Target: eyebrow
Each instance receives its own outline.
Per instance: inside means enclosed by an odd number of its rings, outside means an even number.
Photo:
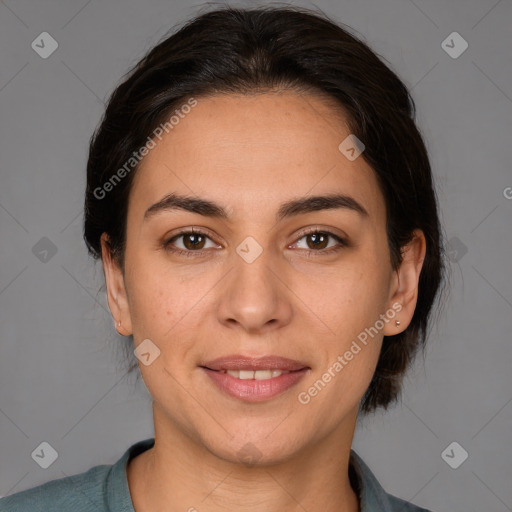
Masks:
[[[291,200],[281,204],[276,214],[276,221],[280,221],[298,215],[322,210],[339,209],[341,208],[354,211],[362,217],[369,217],[367,210],[358,202],[353,197],[342,194],[332,194],[330,195],[322,195],[303,197]],[[144,215],[144,220],[149,218],[158,213],[165,211],[182,210],[208,217],[229,220],[229,213],[220,205],[207,199],[181,195],[172,193],[165,196],[147,209]]]

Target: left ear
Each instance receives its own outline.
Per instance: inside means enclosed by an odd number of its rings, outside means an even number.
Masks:
[[[387,336],[395,335],[405,330],[409,324],[413,316],[417,301],[419,279],[425,256],[426,250],[426,241],[422,230],[416,229],[413,234],[413,239],[407,245],[402,248],[403,260],[393,277],[393,282],[388,307],[397,312],[392,321],[386,323],[383,333]],[[400,326],[396,325],[395,320],[400,321]]]

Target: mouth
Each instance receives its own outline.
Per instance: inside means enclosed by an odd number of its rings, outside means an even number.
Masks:
[[[199,367],[209,378],[221,392],[242,401],[249,402],[259,402],[271,399],[287,391],[306,375],[312,369],[302,362],[278,356],[268,356],[257,358],[253,358],[240,355],[231,355],[203,363]]]

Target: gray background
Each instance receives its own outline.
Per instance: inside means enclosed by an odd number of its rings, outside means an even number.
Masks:
[[[81,237],[87,143],[102,114],[105,100],[124,73],[173,26],[194,14],[202,4],[159,0],[122,2],[91,0],[56,1],[6,0],[0,3],[0,414],[0,495],[7,495],[53,479],[90,469],[92,465],[115,462],[130,444],[153,435],[150,398],[142,382],[125,373],[124,339],[115,333],[104,295],[101,266],[88,257]],[[387,491],[437,512],[512,511],[512,351],[510,347],[512,326],[512,244],[511,240],[512,196],[512,121],[511,40],[512,5],[510,0],[451,1],[431,0],[317,1],[325,13],[354,28],[397,72],[412,91],[418,107],[418,121],[429,148],[439,192],[442,220],[451,249],[452,291],[431,338],[424,363],[420,356],[406,380],[402,404],[369,418],[358,427],[353,447],[366,461]],[[47,469],[39,468],[30,453],[45,440],[58,451],[58,459]],[[30,46],[43,30],[51,34],[60,46],[48,59],[42,59]],[[452,469],[440,454],[455,440],[470,454],[460,467]],[[451,58],[441,44],[455,30],[470,44],[458,58]],[[49,238],[58,252],[45,255],[37,248],[49,246]]]

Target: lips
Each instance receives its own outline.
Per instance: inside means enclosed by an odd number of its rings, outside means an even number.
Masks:
[[[233,398],[246,402],[260,402],[272,399],[284,393],[296,385],[301,380],[305,377],[309,370],[305,368],[280,374],[269,378],[244,378],[236,377],[227,372],[231,370],[212,370],[205,367],[200,367],[201,371],[214,383],[217,389]]]
[[[292,372],[310,368],[306,363],[279,356],[266,356],[258,358],[252,358],[238,354],[218,358],[199,365],[205,368],[216,371],[266,371],[279,370],[282,372]]]
[[[204,373],[216,386],[220,391],[238,400],[251,403],[266,401],[279,396],[297,384],[309,371],[310,367],[303,362],[279,356],[267,356],[256,358],[235,354],[208,361],[199,366]]]

